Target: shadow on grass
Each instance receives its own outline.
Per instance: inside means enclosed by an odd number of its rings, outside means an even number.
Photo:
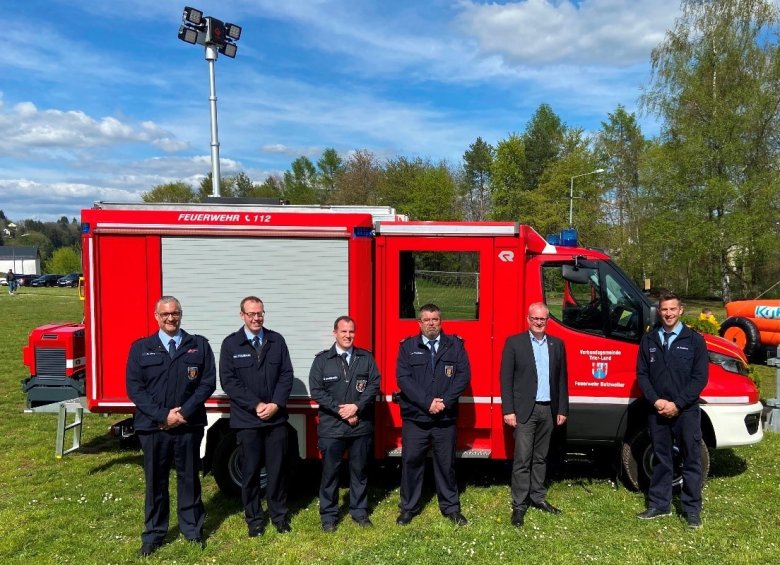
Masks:
[[[710,451],[711,460],[709,478],[715,478],[734,477],[743,474],[747,469],[747,463],[745,459],[736,454],[733,449],[718,449]]]

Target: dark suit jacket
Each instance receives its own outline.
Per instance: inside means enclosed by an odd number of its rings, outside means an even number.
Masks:
[[[535,402],[537,390],[537,375],[530,335],[528,331],[508,337],[503,352],[500,373],[502,405],[502,413],[506,415],[515,413],[518,423],[524,423],[530,418]],[[568,383],[565,347],[563,341],[547,334],[547,342],[549,357],[549,373],[552,415],[568,415],[569,404],[568,397]]]

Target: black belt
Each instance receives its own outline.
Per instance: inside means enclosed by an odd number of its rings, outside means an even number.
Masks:
[[[543,406],[550,406],[551,402],[549,401],[536,401],[535,404]]]

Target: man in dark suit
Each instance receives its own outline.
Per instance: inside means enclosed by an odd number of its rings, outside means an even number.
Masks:
[[[230,397],[230,425],[236,432],[241,455],[242,495],[249,537],[257,537],[265,532],[265,517],[260,500],[260,471],[265,466],[268,478],[266,496],[271,521],[279,533],[291,532],[288,514],[285,466],[288,450],[288,437],[286,405],[293,386],[293,369],[286,342],[280,334],[264,327],[264,303],[256,296],[248,296],[241,301],[239,313],[245,325],[223,340],[220,356],[220,378],[223,389]]]
[[[202,336],[189,334],[180,329],[182,309],[178,300],[171,296],[163,296],[156,302],[154,315],[160,331],[132,343],[126,367],[126,387],[128,395],[136,406],[134,425],[143,451],[146,488],[145,495],[145,527],[139,554],[144,557],[152,554],[160,547],[168,531],[169,517],[169,476],[171,464],[177,469],[178,517],[179,530],[190,542],[203,545],[204,510],[199,476],[200,446],[206,423],[205,402],[215,390],[216,378],[214,355],[208,341]]]
[[[514,429],[515,446],[511,482],[512,508],[511,524],[518,527],[522,526],[529,505],[552,514],[559,514],[560,510],[547,502],[544,483],[546,472],[546,462],[551,436],[555,425],[561,426],[566,422],[568,411],[568,382],[565,346],[561,339],[545,334],[549,311],[544,303],[539,302],[529,305],[528,316],[530,331],[511,336],[505,341],[500,372],[502,403],[505,424]]]
[[[397,525],[407,525],[419,511],[425,460],[430,445],[432,449],[434,477],[440,512],[459,527],[469,523],[461,511],[455,471],[456,421],[459,397],[470,382],[470,365],[463,341],[457,336],[446,335],[441,329],[441,316],[439,308],[432,303],[420,307],[418,323],[421,332],[402,341],[398,354],[396,374],[398,386],[401,390],[400,400],[402,423],[402,472],[400,492],[400,510]]]
[[[683,460],[683,483],[680,500],[689,528],[701,528],[702,487],[701,448],[702,436],[699,398],[708,378],[708,354],[704,337],[688,328],[679,320],[685,310],[678,295],[665,291],[659,298],[658,309],[661,319],[661,327],[642,336],[637,363],[637,378],[649,407],[648,424],[655,457],[646,510],[637,515],[639,519],[648,520],[671,515],[673,464],[673,447],[676,440]]]

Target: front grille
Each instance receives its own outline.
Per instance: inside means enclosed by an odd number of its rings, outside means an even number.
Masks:
[[[756,433],[760,424],[760,413],[756,414],[750,414],[745,417],[745,424],[748,432],[751,436]]]
[[[40,377],[66,377],[66,359],[65,350],[61,348],[56,349],[42,348],[36,348],[35,359],[36,357],[36,375]]]

